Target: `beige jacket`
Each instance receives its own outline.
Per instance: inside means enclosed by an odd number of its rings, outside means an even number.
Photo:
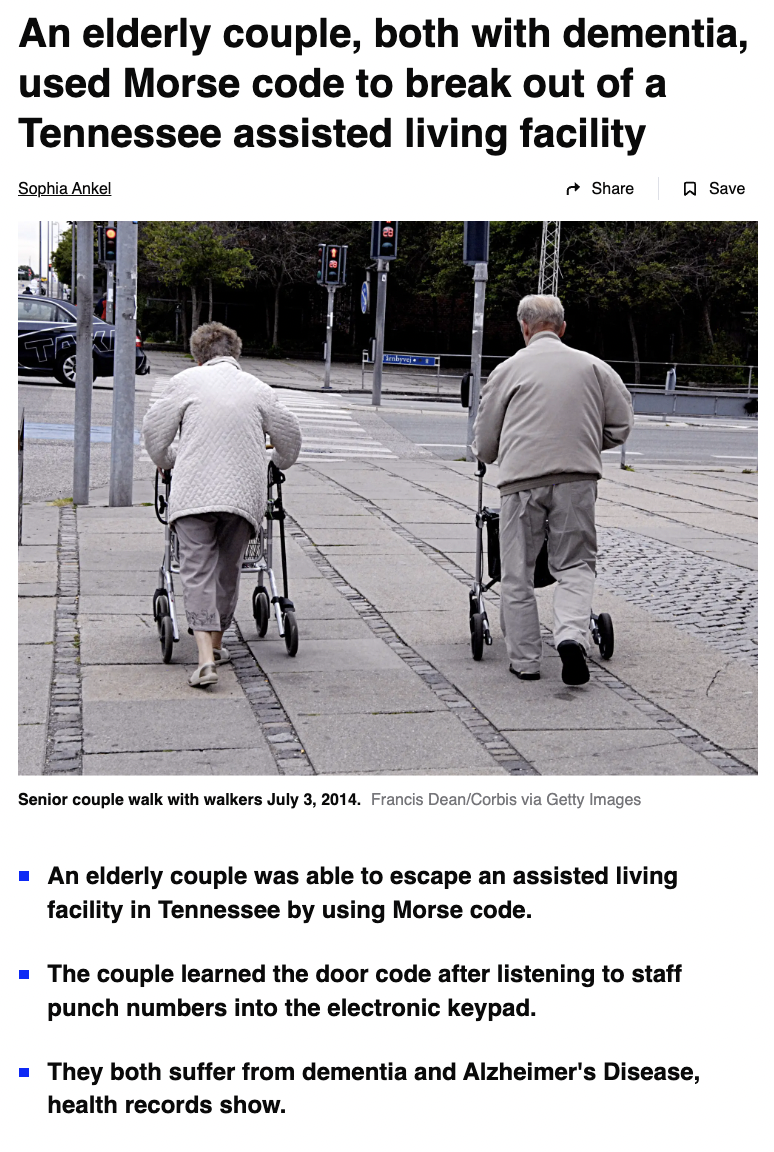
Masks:
[[[554,332],[537,332],[526,347],[492,371],[482,390],[480,405],[474,427],[473,455],[485,463],[499,462],[500,472],[499,490],[504,494],[559,483],[602,477],[601,450],[622,444],[628,437],[634,423],[630,394],[617,373],[602,361],[589,354],[567,347]]]
[[[268,460],[265,434],[270,435],[277,467],[285,470],[297,460],[301,445],[301,429],[293,412],[277,402],[273,390],[259,379],[241,370],[237,361],[230,357],[216,357],[202,366],[186,369],[171,380],[168,392],[148,410],[143,423],[143,438],[148,453],[158,468],[174,468],[169,513],[171,522],[183,516],[222,511],[237,514],[248,520],[256,533],[265,513]],[[179,445],[172,444],[179,431]]]

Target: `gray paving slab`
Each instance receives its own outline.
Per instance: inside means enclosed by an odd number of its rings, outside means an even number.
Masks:
[[[44,583],[55,583],[57,579],[57,561],[22,561],[18,566],[18,581],[23,584],[29,583],[33,584]]]
[[[58,540],[59,518],[59,507],[43,504],[24,504],[22,518],[23,524],[22,545],[51,545],[56,546]]]
[[[441,547],[448,547],[452,545],[469,544],[475,549],[475,525],[472,519],[459,523],[423,524],[412,521],[409,529],[412,535],[428,543]]]
[[[312,542],[319,547],[333,547],[343,545],[350,545],[369,546],[378,551],[382,547],[389,547],[395,535],[389,526],[383,525],[375,518],[371,518],[368,522],[367,526],[343,529],[335,529],[322,527],[302,525]]]
[[[473,524],[472,514],[455,508],[440,500],[435,501],[425,496],[418,496],[415,500],[406,500],[382,499],[374,502],[392,517],[410,529],[412,524],[440,523]]]
[[[672,514],[672,518],[688,526],[699,527],[704,527],[723,535],[743,540],[757,541],[757,522],[750,517],[735,516],[728,513],[710,510],[703,511],[691,513],[676,511]]]
[[[157,572],[163,556],[163,540],[159,546],[150,548],[140,547],[134,548],[125,546],[114,549],[102,546],[104,537],[94,547],[84,548],[82,538],[80,545],[80,569],[82,574],[93,573],[113,574],[114,579],[121,580],[124,573]],[[124,544],[124,538],[118,537]]]
[[[666,733],[654,731],[608,731],[580,732],[572,740],[563,732],[503,731],[505,738],[533,764],[540,775],[552,776],[597,775],[645,776],[658,775],[692,775],[713,776],[725,774],[707,760]]]
[[[326,579],[301,579],[290,581],[289,589],[299,621],[313,619],[356,619],[357,615],[354,609],[347,601]],[[240,620],[250,617],[252,613],[252,586],[241,585],[237,614]]]
[[[79,611],[86,616],[117,615],[149,615],[152,604],[152,588],[150,593],[127,595],[120,594],[120,587],[115,594],[107,595],[84,594],[79,597]]]
[[[25,645],[51,643],[54,637],[54,617],[56,602],[55,597],[27,597],[19,600],[18,609],[18,642]]]
[[[294,722],[302,716],[364,713],[369,714],[389,714],[445,711],[445,705],[406,664],[389,671],[335,669],[316,672],[294,672],[271,670],[270,677],[272,684],[284,707]]]
[[[379,557],[379,564],[389,563],[383,558],[400,556],[410,558],[416,555],[415,546],[410,542],[403,539],[394,533],[384,536],[382,542],[377,545],[319,545],[319,549],[325,558],[335,565],[338,557],[362,557],[366,556]]]
[[[80,590],[82,595],[144,595],[147,599],[148,611],[151,611],[153,593],[157,585],[157,574],[162,557],[163,549],[157,555],[155,568],[151,570],[129,568],[118,572],[109,569],[101,570],[80,570]]]
[[[113,701],[146,701],[157,704],[162,709],[166,701],[175,700],[193,701],[200,694],[188,684],[188,677],[196,662],[195,658],[189,664],[175,663],[171,664],[139,665],[116,664],[112,665],[85,665],[82,669],[82,698],[84,702]],[[219,669],[219,683],[206,691],[207,698],[242,700],[243,695],[233,668],[228,664]],[[195,647],[190,654],[195,657]]]
[[[18,586],[18,597],[34,597],[38,596],[51,597],[56,595],[57,587],[56,579],[49,580],[51,581],[36,583],[20,583]]]
[[[382,641],[372,636],[367,638],[308,640],[301,644],[295,658],[289,659],[283,644],[268,644],[263,641],[251,641],[249,645],[260,666],[270,675],[278,672],[296,674],[307,672],[374,671],[396,671],[405,667],[399,657]]]
[[[83,724],[84,752],[91,753],[142,751],[174,751],[261,747],[265,741],[246,701],[216,695],[212,689],[206,689],[190,700],[169,699],[156,703],[149,701],[83,701]]]
[[[414,610],[400,611],[384,611],[384,617],[402,639],[423,654],[427,645],[446,643],[460,645],[469,653],[469,631],[467,602],[461,611],[457,608],[452,609],[428,610],[418,605]],[[493,636],[497,640],[501,635],[497,610],[489,611],[490,628]]]
[[[83,613],[79,615],[81,665],[148,664],[152,665],[161,663],[160,647],[156,625],[151,615],[135,616],[121,614],[92,616]],[[174,647],[173,663],[195,663],[196,646],[193,638],[188,636],[181,619],[181,639]]]
[[[351,772],[364,774],[411,770],[418,771],[442,769],[446,772],[488,769],[495,775],[503,771],[451,713],[428,713],[390,715],[322,716],[299,718],[297,730],[317,774],[333,774]]]
[[[466,620],[468,611],[467,590],[463,584],[445,572],[435,563],[420,553],[416,553],[411,557],[395,554],[388,564],[375,564],[364,557],[335,557],[335,566],[344,578],[382,612],[395,611],[419,604],[428,611],[456,606]]]
[[[361,518],[370,515],[366,508],[350,497],[338,493],[320,496],[310,493],[296,496],[291,504],[287,503],[287,510],[294,517],[303,516],[308,519],[344,517],[347,521],[353,517]]]
[[[370,638],[374,635],[366,622],[356,616],[341,618],[310,618],[297,613],[297,619],[301,646],[312,640],[345,640]],[[237,614],[237,620],[246,641],[258,641],[252,616],[247,613],[243,615]],[[261,640],[261,644],[272,643],[285,644],[277,635],[276,628],[272,627],[265,638]]]
[[[18,776],[39,776],[43,774],[45,761],[47,726],[44,722],[34,724],[20,724],[18,728]]]
[[[40,723],[45,724],[47,720],[52,667],[53,663],[53,644],[20,644],[18,651],[18,715],[20,724]]]
[[[55,544],[37,545],[25,545],[18,548],[18,562],[22,563],[57,562],[57,547]]]
[[[100,754],[88,754],[83,757],[83,776],[243,776],[247,775],[268,776],[277,776],[279,771],[271,753],[266,749],[254,747],[220,750],[153,752],[131,752]]]
[[[504,640],[497,640],[486,651],[484,658],[479,663],[472,660],[468,644],[446,645],[425,644],[420,653],[449,678],[480,711],[500,729],[563,731],[572,733],[614,728],[639,730],[655,727],[655,721],[622,699],[610,689],[592,682],[582,689],[572,689],[562,684],[560,662],[551,648],[546,648],[541,667],[541,681],[523,683],[510,673]]]

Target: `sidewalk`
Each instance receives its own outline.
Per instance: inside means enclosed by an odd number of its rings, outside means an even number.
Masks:
[[[473,566],[475,485],[470,465],[441,460],[393,435],[388,458],[307,459],[289,471],[284,497],[291,517],[288,566],[300,633],[299,655],[291,660],[273,629],[259,641],[250,610],[251,583],[243,584],[235,628],[225,641],[236,657],[213,690],[197,691],[186,685],[196,648],[184,629],[170,666],[162,665],[151,608],[163,536],[152,509],[152,466],[138,459],[133,509],[109,509],[106,490],[95,490],[89,507],[27,506],[20,569],[20,772],[28,774],[257,774],[713,775],[748,774],[756,767],[755,543],[757,476],[735,471],[606,470],[598,505],[601,560],[595,607],[613,614],[617,640],[612,662],[595,661],[589,687],[574,691],[562,685],[557,655],[547,641],[541,682],[524,684],[509,676],[493,589],[489,613],[496,641],[478,665],[469,656],[467,590]],[[550,627],[551,590],[540,592],[541,620]]]

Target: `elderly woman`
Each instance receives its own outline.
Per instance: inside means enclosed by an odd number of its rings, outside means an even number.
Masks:
[[[175,375],[166,394],[149,408],[143,424],[144,443],[151,458],[160,469],[174,469],[169,512],[179,540],[180,568],[187,617],[197,643],[199,664],[188,681],[195,688],[217,683],[217,665],[230,658],[222,643],[223,631],[230,625],[237,603],[242,559],[249,539],[258,532],[266,507],[268,461],[265,436],[269,434],[277,467],[285,470],[297,460],[301,445],[301,431],[295,415],[276,401],[270,386],[240,369],[241,340],[234,331],[217,322],[202,325],[191,335],[191,352],[198,365]],[[172,445],[179,431],[179,444]]]

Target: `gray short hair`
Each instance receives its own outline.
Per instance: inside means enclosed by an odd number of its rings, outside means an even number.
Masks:
[[[517,318],[520,323],[526,323],[530,328],[543,327],[548,327],[558,332],[564,321],[564,311],[561,301],[557,296],[549,295],[527,295],[521,299],[518,307]]]
[[[224,356],[239,357],[242,349],[242,342],[237,333],[233,330],[218,322],[209,322],[198,327],[191,335],[190,344],[191,353],[198,364],[203,364],[216,357]]]

